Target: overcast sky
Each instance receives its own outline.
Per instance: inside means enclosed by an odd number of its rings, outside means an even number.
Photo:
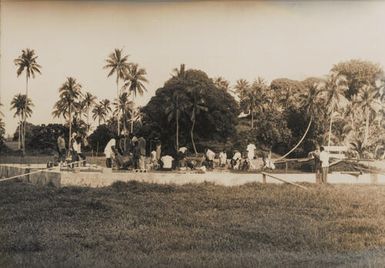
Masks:
[[[309,76],[321,76],[328,73],[333,64],[354,58],[369,60],[385,66],[385,1],[354,1],[330,2],[324,1],[294,2],[191,2],[185,3],[148,1],[144,3],[125,1],[85,1],[81,2],[53,1],[1,1],[1,11],[0,15],[1,31],[0,93],[7,133],[13,133],[17,125],[10,108],[10,101],[15,94],[25,91],[25,76],[16,77],[16,69],[13,60],[19,56],[24,48],[34,49],[38,56],[38,62],[42,67],[42,74],[30,82],[29,94],[35,106],[30,121],[35,124],[64,121],[52,118],[51,113],[54,102],[58,99],[58,89],[68,76],[75,76],[85,89],[98,97],[113,99],[116,93],[115,79],[107,77],[107,71],[102,69],[106,57],[116,48],[123,48],[130,60],[147,69],[149,82],[145,95],[138,98],[138,105],[144,105],[170,76],[171,70],[184,62],[188,68],[197,68],[206,72],[210,77],[223,76],[234,85],[237,79],[244,78],[251,81],[260,76],[269,81],[275,78],[303,79]]]

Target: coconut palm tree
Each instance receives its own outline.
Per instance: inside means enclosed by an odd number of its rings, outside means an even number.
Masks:
[[[84,97],[82,103],[82,107],[84,107],[84,111],[86,114],[87,121],[86,119],[87,125],[87,133],[89,133],[90,129],[90,121],[89,123],[90,113],[92,108],[95,104],[97,99],[95,95],[94,97],[91,93],[87,92],[84,95]]]
[[[378,90],[374,87],[370,85],[363,85],[359,90],[357,94],[356,105],[357,103],[357,108],[361,109],[364,113],[365,117],[365,130],[363,143],[364,147],[367,144],[369,136],[369,129],[370,119],[375,117],[376,113],[381,109],[381,105],[377,99],[378,95]]]
[[[230,89],[230,85],[228,81],[222,77],[220,76],[213,79],[213,81],[216,87],[225,91],[228,91]]]
[[[123,124],[123,128],[125,134],[127,130],[126,126],[126,122],[128,121],[128,115],[132,113],[131,112],[133,109],[133,102],[129,100],[129,95],[127,92],[123,92],[120,96],[118,100],[115,100],[113,104],[114,104],[115,108],[114,109],[114,114],[120,113],[122,114]]]
[[[18,136],[18,145],[19,149],[23,147],[25,144],[25,140],[24,142],[25,136],[22,134],[25,133],[24,129],[25,125],[22,123],[24,123],[23,119],[30,117],[32,114],[32,108],[33,104],[30,98],[27,99],[26,95],[20,94],[16,94],[13,98],[11,102],[11,110],[15,110],[14,118],[15,117],[19,117]],[[24,152],[24,147],[23,150]]]
[[[99,119],[98,120],[98,127],[101,123],[101,121],[103,121],[105,122],[107,115],[107,111],[102,103],[99,103],[95,105],[92,111],[93,115],[92,116],[93,120]]]
[[[330,146],[331,135],[333,119],[334,113],[342,108],[346,107],[348,101],[345,96],[345,91],[348,89],[346,77],[336,72],[332,72],[327,78],[322,85],[323,89],[322,90],[324,94],[325,104],[327,108],[327,112],[330,116],[329,132],[328,139],[328,146]]]
[[[305,139],[314,119],[315,115],[319,114],[319,107],[321,106],[320,101],[321,103],[319,96],[321,91],[318,83],[314,83],[308,87],[308,90],[304,92],[298,92],[297,96],[294,97],[296,98],[298,102],[298,106],[302,108],[308,117],[309,122],[307,127],[302,137],[292,149],[284,155],[280,157],[280,158],[275,161],[277,161],[286,157],[287,156],[297,148],[303,141]]]
[[[208,109],[205,103],[205,100],[202,95],[202,90],[198,85],[190,87],[187,88],[190,97],[191,102],[189,104],[190,115],[190,119],[192,123],[190,131],[190,136],[194,151],[195,155],[197,152],[194,139],[194,133],[195,125],[197,120],[197,116],[202,112],[206,112],[209,110]]]
[[[82,86],[77,82],[75,78],[69,77],[66,80],[59,89],[59,100],[55,103],[53,112],[52,113],[54,117],[58,117],[63,116],[63,118],[68,120],[69,130],[68,145],[70,150],[72,130],[72,121],[74,114],[78,112],[80,104],[80,100],[82,96],[81,90]]]
[[[17,67],[17,77],[19,77],[25,70],[26,78],[26,99],[28,99],[28,82],[31,77],[35,78],[36,74],[41,74],[41,65],[38,64],[36,60],[37,60],[38,56],[36,56],[35,51],[32,49],[27,48],[22,50],[22,54],[17,58],[14,61],[14,63]],[[22,136],[23,146],[23,154],[25,154],[25,132],[26,116],[22,114],[23,118],[23,126],[24,124]]]
[[[171,75],[173,78],[177,78],[182,80],[186,78],[186,73],[185,64],[181,64],[179,69],[174,67],[173,72]]]
[[[113,53],[110,54],[106,60],[106,65],[102,68],[107,69],[109,69],[108,77],[109,77],[114,74],[116,74],[116,75],[117,97],[115,98],[119,99],[120,91],[119,84],[119,80],[121,79],[125,79],[125,75],[132,64],[128,62],[128,55],[123,55],[123,50],[121,49],[115,49]],[[118,120],[117,119],[118,125],[117,130],[119,135],[120,131],[120,125],[119,114],[117,114]]]
[[[144,83],[148,83],[148,79],[144,76],[147,74],[145,69],[143,68],[139,68],[138,64],[132,64],[128,70],[127,68],[125,75],[125,79],[123,87],[124,90],[128,90],[129,94],[133,95],[132,96],[132,101],[135,106],[135,102],[134,98],[135,98],[137,94],[142,95],[146,89],[144,85]],[[133,120],[131,120],[131,126],[130,131],[132,134],[133,130]]]
[[[175,120],[176,128],[176,151],[180,150],[179,149],[179,126],[180,116],[181,114],[186,112],[187,109],[189,104],[189,100],[182,90],[180,89],[182,88],[176,88],[172,94],[171,96],[167,96],[165,100],[165,114],[167,115],[167,119],[170,124],[173,120]]]

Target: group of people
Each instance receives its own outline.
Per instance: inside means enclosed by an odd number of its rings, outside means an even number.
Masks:
[[[82,137],[76,133],[73,133],[71,137],[69,150],[67,150],[66,144],[63,133],[59,133],[59,135],[57,139],[58,161],[60,165],[61,166],[65,165],[68,163],[74,164],[75,163],[79,163],[81,162],[84,166],[86,157],[82,151]]]
[[[120,136],[112,138],[110,140],[107,144],[104,150],[104,153],[106,157],[106,167],[110,168],[115,164],[118,169],[125,169],[130,168],[144,170],[146,169],[146,139],[143,137],[138,137],[131,135],[120,135]]]

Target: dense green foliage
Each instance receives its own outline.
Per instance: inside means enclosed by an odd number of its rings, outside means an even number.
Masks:
[[[204,72],[197,70],[188,70],[181,76],[175,76],[168,80],[163,87],[157,90],[156,94],[142,110],[143,114],[143,123],[144,127],[148,126],[146,136],[152,137],[157,135],[162,142],[166,150],[172,151],[176,149],[176,132],[177,124],[179,124],[178,138],[180,146],[188,146],[192,150],[196,139],[198,151],[204,150],[199,143],[209,140],[215,142],[220,142],[225,143],[228,138],[236,134],[237,116],[239,113],[238,105],[232,96],[226,91],[215,86],[213,82]]]

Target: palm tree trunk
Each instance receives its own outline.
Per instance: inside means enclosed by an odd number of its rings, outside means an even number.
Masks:
[[[304,134],[298,143],[287,153],[283,156],[275,160],[275,161],[279,161],[279,160],[283,159],[296,149],[302,142],[306,136],[309,130],[313,120],[313,116],[311,116],[309,123],[306,130]]]
[[[330,146],[331,136],[332,127],[333,117],[333,111],[331,114],[330,120],[329,131],[328,142],[328,146]]]
[[[178,152],[179,148],[179,110],[177,110],[176,113],[176,149]]]
[[[116,134],[120,135],[120,111],[118,108],[117,119],[117,131],[118,133]],[[119,75],[117,71],[116,85],[117,83],[117,100],[119,103],[119,96],[120,98],[119,89]]]
[[[254,127],[254,120],[253,111],[251,108],[251,129],[255,128]]]
[[[69,152],[71,148],[71,140],[72,132],[71,134],[72,130],[72,119],[71,104],[69,107],[69,132],[68,147]]]
[[[194,134],[195,120],[195,116],[194,114],[194,119],[192,121],[192,125],[190,133],[191,141],[193,146],[194,152],[197,156],[197,152],[194,140]],[[193,111],[194,113],[196,112],[194,111]]]
[[[22,126],[22,117],[18,118],[20,119],[18,129],[18,148],[20,151],[21,147],[21,134],[22,128],[21,130]]]
[[[133,119],[135,106],[134,99],[134,94],[132,97],[133,106],[132,107],[131,119],[130,132],[131,133],[133,133],[133,123],[134,125]]]
[[[22,137],[23,151],[23,155],[25,155],[25,148],[26,130],[26,110],[28,103],[28,72],[26,72],[26,101],[25,106],[23,112],[23,130]]]

